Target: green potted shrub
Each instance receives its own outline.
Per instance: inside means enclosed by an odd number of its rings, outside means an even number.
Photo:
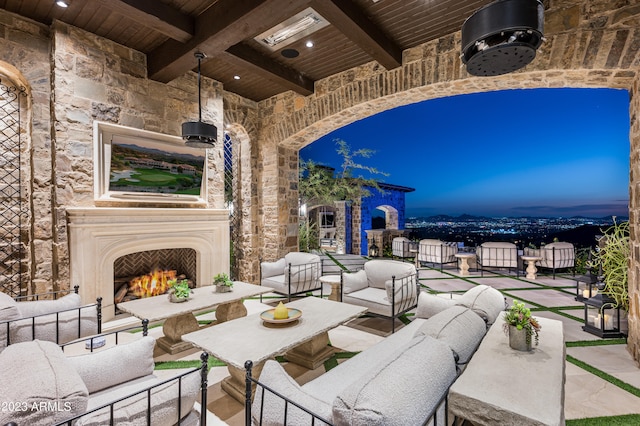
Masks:
[[[186,279],[181,281],[175,280],[168,280],[169,288],[168,293],[170,302],[177,303],[186,301],[190,298],[191,290]]]
[[[213,283],[216,287],[216,292],[226,292],[231,291],[233,286],[233,282],[230,278],[226,273],[220,273],[213,277]]]
[[[524,303],[514,299],[512,306],[504,313],[504,331],[509,337],[509,343],[511,348],[522,351],[530,351],[532,347],[532,337],[534,338],[536,347],[539,342],[539,332],[541,328],[539,323],[531,314],[530,308],[526,308]]]

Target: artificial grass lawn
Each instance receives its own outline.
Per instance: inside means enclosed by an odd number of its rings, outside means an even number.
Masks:
[[[627,415],[604,417],[589,418],[583,419],[566,420],[566,425],[569,426],[627,426],[625,425],[636,426],[640,424],[640,414],[630,414],[632,415]]]

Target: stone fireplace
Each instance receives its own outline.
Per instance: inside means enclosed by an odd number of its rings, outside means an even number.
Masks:
[[[175,249],[192,249],[195,253],[195,276],[190,278],[199,286],[210,284],[214,275],[221,272],[229,273],[229,230],[228,211],[219,209],[143,208],[67,208],[67,215],[69,233],[70,281],[72,286],[79,285],[83,303],[90,303],[100,296],[103,298],[103,320],[108,321],[115,316],[114,295],[114,265],[125,256],[139,252]]]

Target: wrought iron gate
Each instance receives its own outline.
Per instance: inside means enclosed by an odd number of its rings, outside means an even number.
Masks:
[[[231,244],[230,249],[230,274],[232,279],[238,279],[238,258],[240,255],[239,247],[241,234],[240,223],[240,214],[238,211],[238,199],[239,193],[238,189],[239,169],[238,165],[239,161],[239,144],[233,140],[231,136],[225,132],[224,139],[224,182],[225,202],[226,206],[229,210],[230,234],[230,240]]]
[[[28,206],[21,194],[21,165],[20,96],[25,96],[25,89],[4,83],[0,78],[0,237],[0,291],[12,296],[20,295],[23,285],[22,274],[27,270],[22,229],[23,223],[28,215]]]

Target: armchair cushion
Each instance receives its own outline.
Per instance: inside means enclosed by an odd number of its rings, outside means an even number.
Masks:
[[[260,375],[260,381],[264,383],[277,392],[326,419],[331,419],[331,406],[325,402],[308,393],[290,377],[279,363],[272,360],[267,360]],[[284,400],[258,386],[254,399],[252,412],[255,418],[263,409],[262,425],[269,426],[277,426],[285,424],[284,419]],[[296,425],[311,424],[311,416],[294,406],[290,404],[287,409],[287,424]],[[264,391],[264,406],[261,407],[262,395]],[[258,419],[254,418],[254,424],[258,424]],[[316,420],[315,424],[325,424]]]
[[[415,335],[427,335],[432,337],[447,344],[457,356],[459,363],[467,363],[472,356],[487,330],[485,322],[478,315],[468,308],[460,306],[454,306],[435,315],[420,326]]]
[[[372,260],[365,263],[364,268],[367,276],[368,286],[371,287],[386,290],[385,282],[389,280],[394,276],[398,279],[400,279],[416,273],[415,265],[409,263],[391,260]]]
[[[417,336],[404,346],[363,375],[339,394],[333,404],[333,419],[335,424],[402,426],[415,423],[415,419],[426,419],[431,411],[437,406],[440,400],[456,377],[456,371],[452,353],[447,345],[429,336]],[[406,392],[420,382],[420,392]],[[402,398],[394,397],[403,394]],[[425,365],[433,367],[425,369]]]
[[[477,258],[480,266],[510,268],[517,268],[518,264],[517,263],[517,247],[515,244],[507,242],[485,242],[476,249]]]
[[[362,269],[354,273],[342,273],[342,279],[343,293],[347,294],[356,291],[361,290],[367,287],[368,285],[366,272]]]
[[[274,262],[261,262],[261,274],[262,278],[266,278],[283,274],[284,269],[286,265],[285,259],[282,258]]]
[[[153,374],[154,368],[153,352],[155,344],[155,339],[149,336],[127,344],[120,344],[104,350],[79,356],[70,357],[76,370],[91,393],[144,376]]]
[[[34,340],[8,346],[0,355],[0,401],[13,402],[20,405],[18,409],[9,411],[0,410],[0,425],[12,421],[20,425],[49,425],[83,413],[88,406],[88,390],[84,383],[60,348],[53,342]]]

